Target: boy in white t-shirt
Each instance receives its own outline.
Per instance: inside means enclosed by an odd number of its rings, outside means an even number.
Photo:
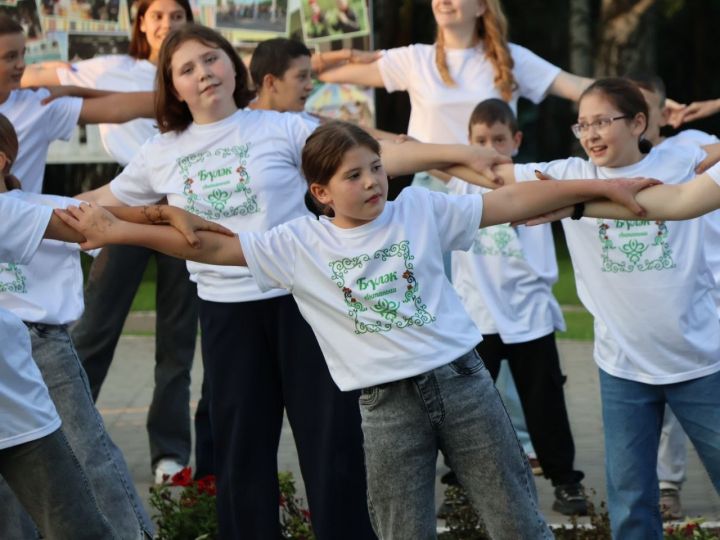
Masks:
[[[507,223],[477,230],[472,249],[452,252],[452,282],[466,309],[483,335],[483,341],[475,347],[495,380],[505,359],[516,383],[531,440],[544,475],[551,480],[555,490],[554,510],[567,515],[583,515],[587,513],[587,503],[581,482],[583,473],[574,469],[575,449],[563,393],[564,376],[561,370],[554,332],[565,328],[561,310],[552,293],[552,285],[557,281],[557,268],[552,232],[549,225],[538,227],[512,227]],[[489,99],[479,103],[470,115],[468,128],[470,144],[492,148],[510,157],[516,153],[522,139],[515,116],[508,104],[499,99]],[[487,189],[451,178],[447,186],[452,194],[485,193]]]

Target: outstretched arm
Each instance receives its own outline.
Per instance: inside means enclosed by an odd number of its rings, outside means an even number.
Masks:
[[[548,93],[560,97],[573,101],[578,101],[582,93],[589,85],[593,83],[593,79],[584,77],[561,71],[553,81],[548,89]]]
[[[123,123],[138,118],[154,118],[154,92],[118,92],[106,96],[84,99],[78,124],[113,123]]]
[[[629,209],[630,215],[636,219],[643,214],[643,209],[634,198],[638,191],[657,184],[658,180],[646,179],[635,180],[572,180],[516,183],[484,194],[481,228],[502,223],[522,221],[532,216],[543,214],[581,202],[599,198],[607,198]]]
[[[230,236],[211,232],[198,232],[199,242],[197,247],[190,246],[182,233],[170,226],[157,225],[146,225],[120,220],[103,208],[90,204],[84,204],[79,207],[69,207],[66,211],[56,210],[56,215],[67,225],[88,239],[80,245],[84,249],[90,249],[110,244],[123,244],[143,246],[179,258],[211,264],[245,266],[245,260],[239,240],[235,235]]]
[[[67,62],[61,61],[49,61],[26,66],[25,70],[22,77],[21,82],[22,87],[52,86],[61,84],[60,80],[56,71],[61,68],[67,68],[71,65]]]
[[[384,84],[376,61],[369,63],[349,63],[323,71],[317,75],[322,82],[333,83],[348,83],[379,88],[383,88]]]

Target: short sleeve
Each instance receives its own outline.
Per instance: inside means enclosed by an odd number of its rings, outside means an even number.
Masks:
[[[415,63],[414,52],[414,46],[409,46],[384,50],[382,56],[377,61],[377,65],[385,88],[388,92],[403,91],[407,91],[412,67]]]
[[[705,172],[714,182],[720,186],[720,163],[717,163],[711,167]]]
[[[425,190],[430,199],[432,209],[442,245],[442,252],[457,250],[467,250],[471,247],[480,225],[482,215],[483,201],[482,195],[478,194],[468,195],[450,195],[433,191]]]
[[[63,97],[54,100],[45,106],[43,124],[46,135],[50,141],[59,139],[65,141],[69,140],[74,130],[78,124],[83,103],[83,99],[71,97]],[[47,94],[40,97],[42,98],[49,94],[48,90],[42,89],[38,92],[43,92]]]
[[[148,168],[146,155],[152,147],[149,141],[143,145],[130,162],[117,177],[110,182],[110,189],[114,196],[125,204],[132,206],[137,206],[156,203],[163,196],[157,193],[152,185],[148,172]]]
[[[27,264],[34,254],[42,240],[53,211],[51,207],[34,205],[26,203],[5,195],[0,197],[0,215],[4,216],[0,224],[0,261],[22,264]]]
[[[542,101],[546,95],[549,88],[553,82],[561,72],[560,68],[545,60],[529,50],[523,47],[514,44],[510,44],[510,51],[514,62],[513,73],[518,85],[518,91],[519,95],[528,99],[535,103]]]
[[[56,70],[59,81],[63,85],[72,85],[93,88],[97,88],[97,82],[100,76],[112,67],[120,64],[125,57],[121,55],[113,56],[102,56],[89,59],[74,63],[68,68],[63,67]]]
[[[291,291],[294,285],[294,272],[296,257],[296,238],[286,225],[280,225],[268,231],[262,232],[241,232],[239,237],[248,268],[255,279],[260,289],[264,292],[274,289],[285,289]]]
[[[286,124],[287,140],[291,142],[293,156],[296,158],[295,164],[300,170],[301,162],[302,150],[307,139],[318,126],[320,122],[318,119],[308,114],[300,113],[281,113],[287,120]]]

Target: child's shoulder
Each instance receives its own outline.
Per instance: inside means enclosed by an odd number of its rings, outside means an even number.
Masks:
[[[6,196],[23,201],[30,204],[54,207],[60,207],[65,208],[72,205],[79,205],[80,201],[76,199],[57,195],[43,194],[23,191],[19,189],[15,189],[6,193]]]

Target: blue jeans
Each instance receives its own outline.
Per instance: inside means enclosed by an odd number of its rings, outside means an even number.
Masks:
[[[528,463],[488,372],[476,352],[472,351],[449,364],[411,378],[363,389],[360,400],[368,482],[368,504],[375,531],[379,538],[427,539],[436,537],[434,491],[438,450],[442,450],[481,517],[493,539],[528,539],[553,538],[538,508],[534,481]]]
[[[2,482],[5,490],[9,484],[12,489],[10,495],[18,498],[37,524],[45,538],[56,540],[93,540],[118,538],[101,512],[88,481],[62,430],[58,429],[45,437],[0,450],[0,474],[6,483]],[[4,540],[11,538],[37,538],[34,524],[25,529],[22,523],[5,514],[7,498],[3,497],[0,506],[3,514],[0,518],[2,527],[1,536]]]
[[[121,539],[136,540],[152,536],[152,525],[142,505],[121,452],[107,434],[102,418],[93,403],[87,378],[76,353],[66,327],[53,325],[29,324],[33,356],[47,385],[52,399],[63,422],[62,429],[87,476],[100,508]],[[27,538],[19,532],[27,529],[29,519],[5,483],[0,485],[0,539]],[[23,520],[26,524],[4,532],[2,523],[8,523],[12,520],[16,523]]]
[[[709,474],[716,491],[720,492],[720,381],[720,372],[684,382],[664,385],[652,385],[615,377],[600,369],[600,380],[605,440],[608,505],[613,537],[617,539],[663,538],[662,523],[659,507],[659,494],[656,461],[665,404],[669,404],[695,447]]]

